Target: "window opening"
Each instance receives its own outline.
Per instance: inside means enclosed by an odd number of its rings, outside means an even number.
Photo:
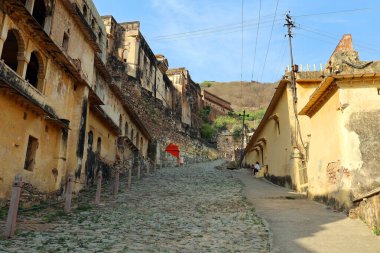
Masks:
[[[32,15],[39,24],[43,27],[44,27],[45,20],[46,16],[46,9],[44,0],[36,0],[34,4],[33,12]]]
[[[1,58],[7,66],[9,66],[12,70],[17,71],[18,62],[17,58],[19,49],[17,38],[14,31],[10,30],[4,43]]]
[[[101,151],[101,138],[99,137],[97,141],[97,152],[100,157]]]
[[[92,151],[93,141],[93,133],[91,130],[88,134],[88,148],[91,152]]]
[[[33,137],[34,136],[29,136],[26,154],[25,164],[24,165],[24,169],[29,171],[33,171],[35,164],[36,150],[37,152],[38,146],[38,139]]]
[[[65,52],[69,51],[68,50],[69,40],[69,35],[65,32],[63,36],[62,47]]]
[[[39,64],[39,63],[36,55],[34,51],[31,55],[29,65],[28,63],[26,75],[25,79],[28,80],[31,85],[37,88],[38,82]]]

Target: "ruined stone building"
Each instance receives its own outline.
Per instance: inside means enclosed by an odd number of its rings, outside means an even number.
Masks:
[[[364,62],[360,60],[357,52],[353,49],[351,35],[344,35],[341,41],[326,64],[326,68],[320,72],[302,72],[296,73],[297,100],[295,102],[290,82],[288,78],[281,80],[262,121],[250,141],[245,152],[245,162],[249,164],[259,161],[263,166],[269,179],[276,183],[307,192],[310,197],[330,204],[339,209],[349,209],[354,208],[361,218],[371,227],[380,227],[380,171],[378,162],[380,159],[379,110],[380,88],[380,61],[374,61]]]
[[[225,115],[233,111],[232,106],[231,108],[231,103],[211,93],[206,90],[202,90],[202,95],[204,106],[209,106],[210,108],[209,120],[214,121],[217,117],[221,115]]]
[[[76,189],[93,180],[95,173],[94,161],[97,161],[97,168],[111,166],[116,160],[129,157],[132,153],[147,156],[150,135],[121,95],[117,85],[111,82],[111,77],[106,68],[106,60],[107,34],[101,18],[90,0],[85,1],[75,0],[9,0],[0,2],[0,100],[2,121],[0,127],[2,134],[0,138],[0,198],[8,197],[11,189],[11,185],[16,174],[20,173],[26,182],[44,192],[53,192],[63,188],[69,172],[73,172],[76,177]]]

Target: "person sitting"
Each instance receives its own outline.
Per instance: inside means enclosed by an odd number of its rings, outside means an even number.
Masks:
[[[260,170],[260,165],[258,161],[257,161],[254,166],[253,173],[254,171],[254,175],[256,175],[256,172],[257,174]]]

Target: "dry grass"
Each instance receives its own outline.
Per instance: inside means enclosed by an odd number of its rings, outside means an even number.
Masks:
[[[223,83],[217,82],[208,82],[201,85],[203,86],[206,90],[230,102],[231,102],[232,106],[235,111],[241,111],[245,109],[255,110],[261,108],[266,108],[268,105],[275,91],[277,84],[269,83],[255,83],[243,82],[242,85],[238,82],[227,82]]]

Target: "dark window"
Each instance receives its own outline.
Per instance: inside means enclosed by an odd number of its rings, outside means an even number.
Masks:
[[[32,15],[39,24],[43,27],[45,22],[46,14],[46,9],[44,0],[35,0],[33,11]]]
[[[34,51],[31,55],[29,65],[28,63],[26,75],[25,79],[29,81],[30,84],[37,88],[38,84],[38,80],[39,68],[40,68],[39,64],[38,59],[35,52]]]
[[[97,152],[100,156],[101,152],[101,138],[99,137],[97,141]]]
[[[380,88],[377,89],[378,95],[380,95]]]
[[[83,5],[83,14],[86,19],[88,14],[88,9],[86,5]]]
[[[143,138],[141,136],[140,141],[140,148],[142,151],[143,147]]]
[[[130,138],[133,143],[134,141],[134,130],[132,127],[131,131],[131,135]]]
[[[17,71],[18,62],[17,58],[19,49],[19,47],[15,31],[11,30],[9,30],[7,37],[4,43],[1,59],[3,59],[5,64],[9,66],[12,70]]]
[[[69,51],[68,50],[69,40],[69,35],[66,33],[64,33],[62,44],[62,47],[65,52]]]
[[[26,153],[26,157],[24,167],[24,169],[29,171],[33,171],[35,163],[36,152],[38,148],[38,139],[35,138],[31,136],[29,136],[28,144]]]
[[[88,134],[88,149],[92,151],[93,141],[93,133],[91,130]]]
[[[122,117],[120,114],[119,119],[119,127],[121,131],[122,128]]]

